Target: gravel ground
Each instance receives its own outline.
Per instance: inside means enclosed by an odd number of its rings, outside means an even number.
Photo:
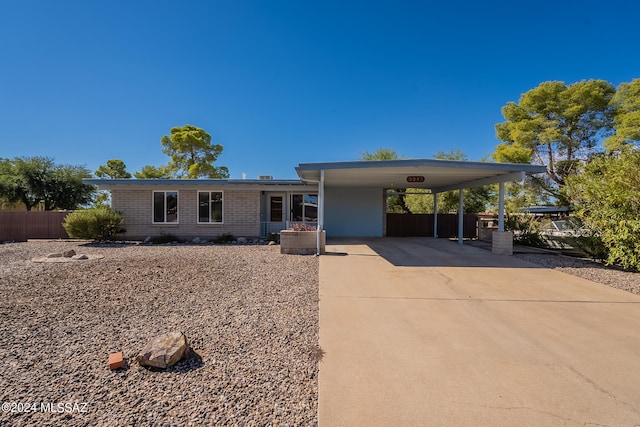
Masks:
[[[0,425],[76,426],[157,425],[238,425],[251,426],[284,425],[317,425],[318,363],[322,353],[318,346],[318,259],[313,256],[279,255],[279,246],[197,246],[97,245],[58,241],[0,244],[0,394],[2,402],[51,403],[61,412],[0,413]],[[176,329],[185,333],[194,352],[167,371],[155,371],[140,367],[133,359],[151,338]],[[32,263],[32,258],[68,249],[105,258],[65,263]],[[109,352],[124,351],[126,367],[111,372],[106,365]],[[56,403],[69,403],[60,411]]]
[[[608,267],[590,260],[552,254],[534,254],[525,253],[521,254],[513,254],[517,258],[549,268],[556,269],[560,271],[623,290],[636,294],[640,294],[640,273],[625,271],[612,267]]]

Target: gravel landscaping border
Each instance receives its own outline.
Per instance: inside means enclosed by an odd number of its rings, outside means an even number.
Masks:
[[[630,292],[636,294],[640,294],[640,273],[628,271],[624,271],[615,267],[609,267],[594,261],[586,259],[548,253],[516,253],[512,256],[548,268],[554,269],[586,279]]]
[[[79,426],[149,425],[153,426],[220,425],[266,426],[289,425],[317,425],[318,363],[322,355],[318,339],[318,257],[281,255],[278,246],[258,246],[87,244],[55,241],[0,244],[0,361],[0,394],[3,402],[22,404],[21,413],[0,411],[0,425]],[[151,338],[173,330],[184,332],[193,351],[170,369],[162,371],[142,368],[133,360]],[[61,263],[34,263],[31,259],[70,249],[94,259]],[[107,367],[108,353],[124,351],[125,367],[111,372]],[[25,412],[25,403],[38,405],[35,412]]]

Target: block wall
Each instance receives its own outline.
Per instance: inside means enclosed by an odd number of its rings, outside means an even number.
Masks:
[[[225,234],[231,234],[237,237],[257,238],[260,234],[260,191],[207,189],[202,191],[223,191],[223,224],[198,224],[198,213],[197,190],[184,190],[169,188],[159,188],[155,191],[178,191],[178,224],[152,224],[152,189],[116,190],[111,190],[112,209],[122,212],[124,219],[124,227],[127,231],[120,236],[125,239],[140,240],[148,236],[157,236],[164,232],[182,238],[210,238]]]

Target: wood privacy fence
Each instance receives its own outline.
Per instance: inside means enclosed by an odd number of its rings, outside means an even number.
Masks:
[[[64,239],[69,237],[62,224],[65,218],[72,211],[22,211],[16,212],[13,211],[9,212],[0,212],[0,241],[27,241],[27,239]]]
[[[403,214],[387,213],[386,235],[390,237],[405,237],[412,236],[433,237],[434,214]],[[457,237],[458,229],[458,214],[438,214],[438,237],[445,238]],[[478,234],[477,221],[477,215],[473,214],[463,214],[463,238],[477,238]]]

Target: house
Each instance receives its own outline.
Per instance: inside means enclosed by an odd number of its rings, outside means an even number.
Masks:
[[[290,223],[297,222],[316,225],[330,236],[374,237],[385,235],[386,196],[388,192],[411,188],[426,188],[435,193],[496,183],[500,184],[500,201],[504,199],[503,182],[523,179],[528,174],[545,172],[545,167],[535,165],[418,159],[406,160],[306,163],[301,164],[295,169],[300,179],[294,180],[259,179],[255,180],[213,179],[148,179],[90,179],[85,181],[111,193],[112,208],[123,213],[126,231],[122,237],[129,239],[137,239],[169,233],[182,238],[211,237],[227,234],[251,238],[266,237],[271,233],[287,228]]]

